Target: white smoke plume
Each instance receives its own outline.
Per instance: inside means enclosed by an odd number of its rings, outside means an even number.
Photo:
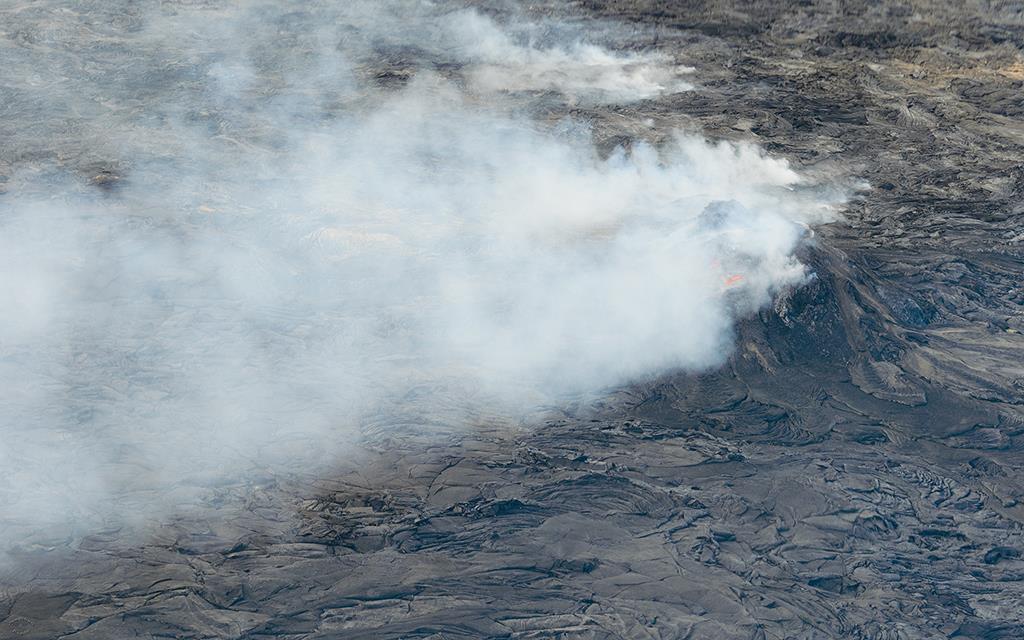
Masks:
[[[631,102],[691,88],[684,80],[691,71],[658,54],[619,54],[588,42],[570,25],[499,21],[474,11],[426,2],[148,5],[134,13],[117,2],[66,8],[39,3],[6,9],[3,129],[11,142],[1,162],[10,175],[0,212],[0,544],[140,515],[142,519],[178,508],[178,488],[240,477],[254,468],[325,469],[348,448],[365,416],[383,413],[421,384],[441,385],[456,403],[490,402],[511,418],[537,404],[671,370],[711,368],[728,356],[733,320],[768,303],[775,292],[808,277],[792,254],[810,225],[829,219],[834,203],[782,161],[748,144],[713,144],[685,132],[657,148],[641,141],[607,155],[599,153],[584,121],[538,122],[523,105],[538,93],[555,92],[567,101]],[[436,408],[429,397],[416,401],[425,423]]]

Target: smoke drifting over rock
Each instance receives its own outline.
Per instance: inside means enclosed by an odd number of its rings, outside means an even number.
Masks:
[[[544,99],[580,104],[614,104],[692,89],[691,70],[660,55],[616,52],[598,40],[614,41],[614,24],[592,42],[570,23],[495,20],[478,11],[425,3],[134,5],[84,3],[73,9],[46,2],[5,9],[2,130],[6,147],[0,161],[14,170],[0,201],[0,470],[3,547],[32,533],[131,521],[187,506],[194,489],[268,467],[323,469],[346,454],[362,420],[401,404],[428,427],[432,413],[481,405],[511,420],[537,407],[678,368],[699,369],[719,364],[729,353],[733,321],[769,303],[775,293],[813,277],[792,255],[811,225],[831,219],[840,196],[809,183],[785,163],[748,144],[709,143],[694,132],[597,150],[585,121],[545,117]]]

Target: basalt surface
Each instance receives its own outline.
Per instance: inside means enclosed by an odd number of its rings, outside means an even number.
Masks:
[[[125,540],[114,530],[91,534],[72,548],[58,540],[25,550],[0,599],[0,637],[9,638],[602,638],[1024,638],[1024,373],[1024,168],[1024,13],[1016,3],[669,3],[650,0],[595,0],[532,10],[576,20],[607,19],[636,26],[636,36],[618,46],[658,50],[693,68],[697,90],[617,107],[573,106],[539,96],[533,108],[589,120],[600,143],[610,148],[641,136],[654,141],[681,126],[715,139],[754,140],[807,173],[841,175],[863,183],[838,222],[819,228],[801,255],[816,277],[740,324],[728,365],[700,375],[679,373],[546,410],[530,423],[511,425],[481,414],[470,428],[440,419],[428,431],[392,412],[362,427],[361,452],[329,477],[266,475],[211,493],[203,509],[172,519],[147,541]],[[381,83],[403,83],[402,56],[391,56],[372,69]],[[118,167],[89,167],[99,186],[117,179]]]

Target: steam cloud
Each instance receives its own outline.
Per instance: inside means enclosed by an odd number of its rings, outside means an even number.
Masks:
[[[745,144],[713,144],[683,132],[658,147],[640,141],[607,154],[598,153],[585,122],[533,120],[529,102],[552,91],[570,102],[623,103],[688,89],[688,70],[657,54],[619,54],[586,42],[572,24],[497,21],[477,12],[425,3],[360,3],[133,7],[114,2],[58,11],[45,3],[5,9],[2,132],[10,143],[0,166],[11,174],[0,208],[0,547],[71,522],[82,528],[174,508],[181,485],[241,476],[256,467],[322,469],[344,454],[360,423],[423,389],[414,405],[426,423],[442,402],[488,403],[512,417],[534,405],[673,369],[713,367],[729,354],[732,320],[767,304],[775,292],[808,277],[792,254],[808,227],[830,217],[834,200],[811,188],[784,162]]]

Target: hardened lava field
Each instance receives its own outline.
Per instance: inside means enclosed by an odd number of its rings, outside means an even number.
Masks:
[[[1024,12],[1014,3],[657,2],[653,0],[586,0],[561,3],[285,3],[244,7],[228,2],[13,2],[0,8],[0,260],[5,320],[0,321],[0,498],[0,638],[128,638],[837,638],[1024,638],[1024,308]]]

